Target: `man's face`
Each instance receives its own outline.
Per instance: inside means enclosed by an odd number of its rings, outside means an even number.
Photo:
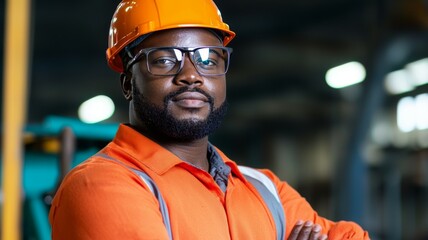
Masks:
[[[131,112],[131,124],[148,133],[161,137],[171,138],[177,140],[193,140],[202,138],[210,134],[218,127],[226,112],[226,87],[225,76],[204,76],[200,75],[186,53],[183,67],[177,75],[171,76],[155,76],[148,71],[145,57],[131,67],[131,101],[132,105]],[[188,29],[177,29],[164,31],[153,34],[143,41],[136,50],[153,47],[189,47],[212,46],[222,46],[220,40],[212,33],[203,29],[190,28]]]

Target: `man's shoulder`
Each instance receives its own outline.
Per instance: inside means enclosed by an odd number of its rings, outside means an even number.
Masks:
[[[129,176],[133,174],[126,168],[122,166],[118,163],[96,155],[89,158],[72,169],[66,176],[63,181],[63,184],[84,185],[88,185],[101,183],[115,182],[127,179],[129,179]]]

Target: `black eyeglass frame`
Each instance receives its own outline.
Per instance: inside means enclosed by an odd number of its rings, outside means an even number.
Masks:
[[[200,75],[207,76],[219,76],[224,75],[227,73],[229,66],[231,53],[233,52],[233,49],[229,47],[219,46],[201,46],[197,47],[158,47],[144,48],[138,51],[128,62],[126,66],[125,71],[129,71],[130,68],[136,63],[140,61],[143,56],[148,57],[149,53],[156,50],[169,49],[175,49],[179,50],[183,53],[182,55],[184,60],[185,53],[192,53],[190,59],[195,68]],[[204,49],[205,48],[214,48],[223,50],[227,55],[227,61],[225,61],[225,69],[224,73],[218,74],[209,74],[200,72],[194,61],[193,56],[194,56],[194,52],[200,49]],[[150,71],[149,61],[146,61],[146,65],[148,72],[155,76],[174,76],[180,73],[184,65],[184,61],[182,60],[178,69],[176,73],[166,74],[155,74]]]

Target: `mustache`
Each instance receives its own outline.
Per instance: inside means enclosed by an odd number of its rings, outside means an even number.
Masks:
[[[197,92],[202,94],[207,98],[210,105],[213,106],[214,102],[214,98],[208,94],[208,93],[203,90],[199,88],[193,88],[185,87],[181,87],[176,91],[169,93],[166,97],[165,95],[164,101],[165,107],[169,101],[178,95],[183,93],[186,92]]]

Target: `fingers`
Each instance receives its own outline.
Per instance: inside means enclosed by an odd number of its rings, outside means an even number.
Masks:
[[[317,224],[313,224],[310,220],[305,222],[301,220],[299,220],[295,225],[288,239],[289,240],[327,240],[327,235],[320,233],[323,231],[322,230],[321,226]]]
[[[294,226],[290,235],[288,239],[289,240],[297,240],[301,230],[302,230],[304,222],[301,220],[300,220],[296,222],[295,226]]]
[[[321,234],[321,226],[317,224],[314,224],[312,228],[312,230],[310,234],[310,237],[307,239],[314,240],[318,240]]]
[[[328,238],[326,234],[322,234],[318,239],[319,240],[327,240]]]

